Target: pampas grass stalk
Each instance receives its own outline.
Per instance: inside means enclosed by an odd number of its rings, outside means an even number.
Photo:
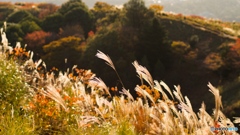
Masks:
[[[102,52],[98,50],[97,54],[96,55],[97,57],[106,61],[106,64],[113,68],[117,75],[120,81],[120,82],[124,88],[125,88],[121,79],[117,71],[116,70],[116,69],[112,61],[109,56],[108,56]]]

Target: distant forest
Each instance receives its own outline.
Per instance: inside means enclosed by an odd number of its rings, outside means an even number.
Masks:
[[[239,16],[240,10],[240,0],[188,0],[184,1],[174,0],[168,1],[170,0],[161,0],[160,4],[157,0],[145,0],[145,2],[146,6],[150,6],[152,4],[159,4],[164,7],[164,11],[184,14],[185,15],[196,15],[208,18],[220,19],[224,21],[228,21],[232,22],[233,21],[240,22],[240,14]],[[44,3],[50,3],[58,5],[60,5],[67,1],[65,0],[12,0],[10,1],[14,3],[17,2],[25,2]],[[116,6],[122,5],[128,1],[129,0],[102,0],[100,1],[105,2],[111,5],[118,5]],[[89,8],[95,7],[94,6],[94,4],[99,0],[83,0]],[[5,0],[3,1],[7,1],[9,0]]]

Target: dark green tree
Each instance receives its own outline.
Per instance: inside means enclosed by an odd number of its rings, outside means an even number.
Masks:
[[[166,30],[164,28],[156,18],[154,18],[150,23],[144,26],[143,30],[139,36],[139,44],[136,48],[136,54],[138,59],[141,59],[145,54],[147,58],[148,58],[150,67],[152,69],[154,69],[154,65],[156,64],[157,60],[159,60],[164,63],[167,62],[167,58],[169,53],[170,53],[170,43],[168,39]]]
[[[12,47],[13,46],[17,43],[15,42],[21,42],[23,41],[24,33],[22,30],[20,25],[11,25],[7,27],[6,35],[8,39],[8,42],[11,43]]]
[[[93,14],[86,9],[81,7],[77,7],[73,9],[68,12],[64,15],[64,21],[65,25],[74,25],[79,24],[83,28],[85,35],[85,37],[87,37],[88,32],[92,30],[93,28],[94,22],[94,18]]]
[[[54,13],[56,14],[53,14],[49,16],[47,16],[44,20],[42,24],[42,29],[47,32],[54,32],[58,33],[59,31],[59,27],[60,29],[63,25],[63,19],[64,21],[63,15],[59,13]]]
[[[130,0],[128,3],[124,4],[124,6],[123,10],[125,13],[124,18],[123,16],[123,21],[124,25],[136,28],[136,29],[140,29],[143,28],[144,25],[148,24],[150,19],[154,16],[154,12],[153,11],[148,9],[145,5],[144,1],[142,0]]]
[[[16,11],[9,15],[8,19],[7,17],[7,22],[16,23],[18,23],[23,19],[27,17],[32,16],[31,13],[30,13],[25,10],[20,10]]]
[[[56,11],[62,14],[63,15],[70,11],[71,10],[78,7],[88,10],[88,8],[85,3],[82,2],[82,0],[68,0],[67,2],[63,3],[59,9]]]
[[[28,33],[31,33],[35,31],[39,31],[42,29],[33,21],[27,21],[29,20],[25,21],[20,24],[21,26],[22,31],[26,34],[25,35]]]

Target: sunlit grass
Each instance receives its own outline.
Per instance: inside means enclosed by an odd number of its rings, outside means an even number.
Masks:
[[[205,111],[205,104],[203,103],[199,113],[193,112],[192,106],[188,98],[183,96],[180,90],[180,86],[175,86],[175,90],[172,91],[163,81],[154,80],[146,68],[140,65],[135,61],[133,64],[142,82],[145,80],[149,85],[137,84],[134,90],[128,90],[123,87],[122,89],[110,88],[105,85],[104,81],[97,77],[89,70],[79,69],[75,66],[69,71],[63,72],[54,67],[48,73],[46,70],[46,65],[40,60],[34,63],[32,59],[34,53],[28,52],[18,46],[13,49],[13,53],[11,53],[11,47],[8,47],[7,40],[5,40],[3,47],[8,49],[3,49],[1,55],[0,67],[1,73],[1,92],[3,96],[1,106],[3,110],[0,115],[0,124],[1,134],[82,134],[90,134],[88,135],[101,134],[111,135],[114,134],[125,135],[148,134],[200,134],[214,134],[214,132],[210,131],[210,127],[234,127],[233,123],[221,113],[221,97],[218,90],[209,83],[210,92],[215,96],[215,109],[212,116]],[[108,65],[116,71],[110,57],[99,57],[106,61]],[[136,91],[138,96],[135,100],[129,91]],[[108,56],[103,53],[98,52],[96,56]],[[232,133],[236,134],[236,132],[227,132]],[[115,96],[117,92],[119,96]]]

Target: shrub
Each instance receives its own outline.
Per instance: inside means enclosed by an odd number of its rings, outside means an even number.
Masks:
[[[171,43],[172,51],[177,54],[182,55],[186,53],[190,47],[190,46],[185,44],[184,42],[180,41],[173,41],[172,45]]]

